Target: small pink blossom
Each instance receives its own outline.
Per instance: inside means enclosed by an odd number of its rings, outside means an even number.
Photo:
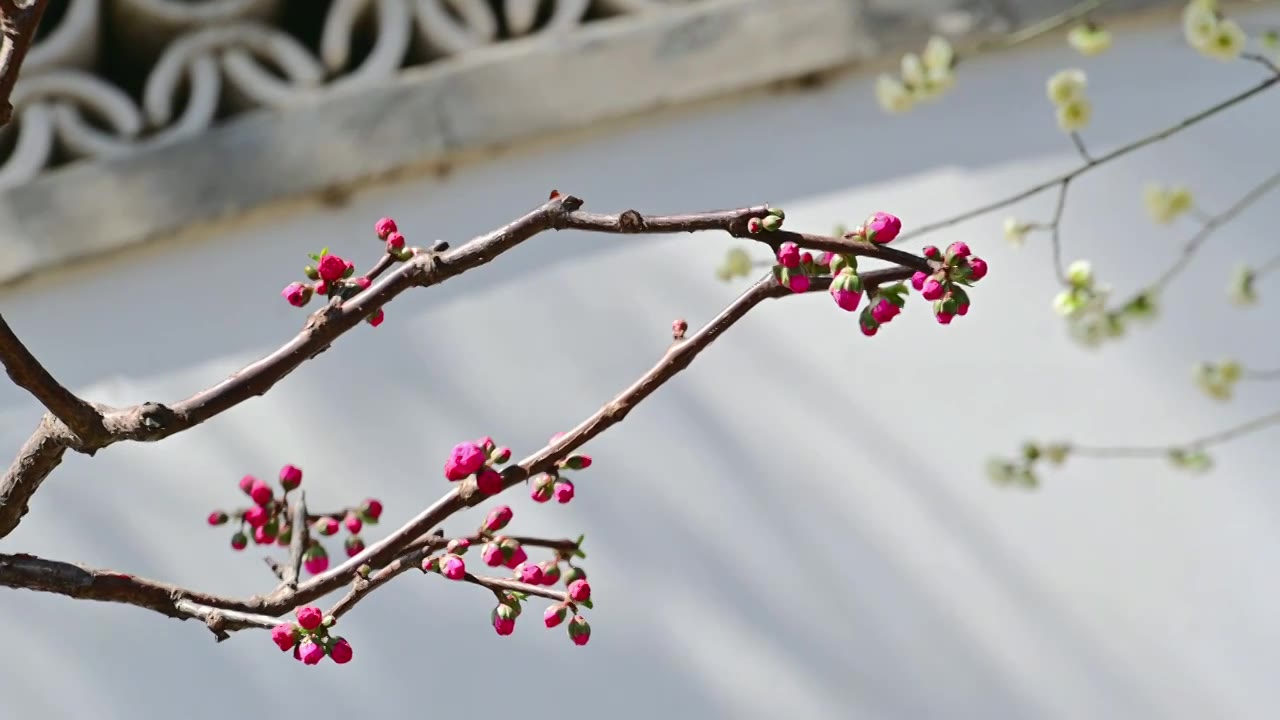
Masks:
[[[338,637],[330,649],[330,658],[337,664],[345,664],[351,661],[353,654],[352,646],[343,638]]]
[[[344,259],[335,255],[324,255],[318,263],[317,268],[318,273],[323,282],[329,283],[333,282],[341,278],[346,273],[348,265]]]
[[[586,645],[589,640],[591,631],[588,622],[580,615],[575,615],[570,621],[568,627],[569,636],[575,645],[582,646]]]
[[[477,487],[480,492],[485,495],[495,495],[501,492],[503,488],[503,482],[502,477],[497,471],[489,467],[485,467],[477,477]]]
[[[489,543],[483,546],[481,557],[483,562],[490,567],[497,567],[503,564],[504,558],[500,548],[497,544]]]
[[[536,564],[522,563],[515,569],[520,581],[532,585],[542,585],[544,580],[541,567]]]
[[[344,524],[350,533],[355,534],[360,532],[363,527],[363,524],[360,518],[354,513],[348,513],[344,519]]]
[[[540,564],[543,578],[542,584],[549,586],[555,585],[560,578],[561,574],[558,563],[554,561],[547,561]]]
[[[586,579],[579,579],[570,584],[567,590],[569,598],[576,602],[585,602],[591,599],[591,588]]]
[[[287,651],[292,649],[296,643],[295,626],[291,623],[283,623],[274,627],[271,632],[271,639],[281,651]]]
[[[452,580],[461,580],[465,577],[466,571],[464,559],[458,556],[450,554],[445,556],[441,564],[441,574]]]
[[[368,324],[373,327],[377,327],[381,325],[385,318],[385,314],[383,308],[378,308],[367,320]]]
[[[869,337],[876,335],[878,331],[878,326],[872,325],[865,323],[860,323],[860,328],[863,335]]]
[[[883,212],[877,212],[864,223],[866,235],[868,240],[875,243],[888,243],[897,237],[901,229],[901,222],[899,218],[891,214]]]
[[[403,235],[398,232],[391,232],[386,238],[387,246],[389,250],[401,250],[405,245],[405,239]]]
[[[900,313],[900,309],[886,298],[881,298],[878,304],[872,310],[872,316],[876,322],[883,324],[888,322]]]
[[[320,626],[323,619],[323,613],[318,607],[310,606],[298,608],[295,612],[299,625],[304,629],[309,630],[313,630]]]
[[[954,315],[950,313],[942,312],[938,312],[936,315],[937,322],[941,324],[947,325],[951,324],[952,320],[954,319]]]
[[[922,290],[924,284],[929,276],[926,273],[917,271],[912,275],[911,282],[913,288],[918,291]]]
[[[329,563],[328,555],[318,555],[304,560],[304,567],[307,572],[312,575],[318,575],[328,569]]]
[[[512,552],[511,555],[504,560],[503,565],[510,569],[514,569],[529,559],[526,552],[522,547],[517,546]]]
[[[287,490],[291,490],[298,487],[302,480],[303,475],[301,469],[291,464],[287,464],[280,469],[279,478],[280,485]]]
[[[451,481],[459,481],[477,472],[484,465],[486,458],[486,453],[480,446],[472,442],[465,442],[457,444],[445,464],[445,477]]]
[[[375,232],[378,238],[385,241],[391,234],[397,232],[398,227],[395,221],[389,217],[382,217],[375,223]]]
[[[800,249],[794,242],[785,242],[781,244],[777,253],[777,258],[780,264],[789,269],[798,267],[800,263]]]
[[[362,290],[368,289],[372,284],[372,280],[364,276],[358,276],[353,279],[355,285]]]
[[[859,305],[862,294],[860,291],[838,288],[834,284],[831,289],[830,293],[837,306],[846,311],[851,312],[855,311]]]
[[[966,243],[962,242],[955,242],[948,246],[947,251],[952,257],[959,258],[967,258],[970,254],[970,250]]]
[[[970,305],[967,303],[958,305],[956,314],[960,316],[964,316],[968,313]]]
[[[338,532],[339,528],[339,522],[334,518],[328,516],[317,521],[315,525],[316,529],[321,535],[330,536]]]
[[[299,647],[299,657],[304,664],[309,665],[316,665],[324,658],[325,653],[322,647],[309,639],[303,641]]]
[[[547,628],[553,628],[561,624],[567,616],[567,607],[562,604],[557,604],[548,607],[544,613],[544,623]]]
[[[257,480],[253,475],[247,475],[242,477],[238,484],[238,486],[244,493],[249,494]]]
[[[214,511],[209,514],[207,520],[208,524],[212,526],[218,526],[224,524],[228,521],[228,516],[225,512],[219,511]]]
[[[539,503],[546,503],[553,497],[553,484],[549,479],[544,482],[540,480],[532,483],[530,495],[532,500]]]
[[[975,282],[980,280],[987,275],[988,267],[986,261],[978,257],[969,257],[968,262],[970,270],[970,279]]]
[[[814,259],[812,254],[807,251],[802,252],[800,259],[802,265],[808,265],[812,263]]]
[[[291,305],[295,307],[302,307],[306,305],[310,298],[311,294],[311,290],[304,284],[297,282],[293,282],[286,286],[281,292],[281,296]]]
[[[482,526],[485,531],[490,532],[496,532],[504,528],[513,518],[513,510],[508,506],[504,505],[493,509],[486,518]]]
[[[493,626],[498,635],[503,636],[508,636],[512,634],[514,630],[515,624],[514,618],[505,618],[495,615],[493,622]]]
[[[344,551],[348,557],[354,557],[364,550],[365,546],[362,539],[354,535],[348,537],[344,542]]]
[[[935,246],[930,245],[924,247],[922,251],[924,256],[929,259],[937,259],[941,257],[941,251]]]
[[[253,537],[256,544],[271,544],[275,539],[275,534],[269,531],[269,525],[264,525],[254,529]]]
[[[560,480],[554,484],[553,492],[557,502],[561,504],[566,504],[572,500],[575,494],[575,490],[571,481],[565,480]]]
[[[233,550],[240,551],[244,550],[247,546],[248,542],[248,538],[243,532],[236,532],[232,537],[230,543]]]
[[[245,511],[244,516],[245,522],[251,527],[258,528],[266,524],[270,519],[270,515],[264,506],[254,506]]]
[[[789,287],[793,292],[800,293],[808,291],[811,283],[810,278],[806,275],[797,273],[789,277]]]
[[[260,480],[256,480],[250,489],[249,494],[254,503],[261,506],[265,505],[270,502],[273,496],[272,490],[268,484]]]
[[[930,277],[924,284],[921,291],[924,299],[931,301],[941,299],[945,291],[943,286],[936,278]]]
[[[381,502],[375,499],[368,499],[364,502],[363,509],[364,513],[374,520],[378,520],[383,512],[383,506]]]

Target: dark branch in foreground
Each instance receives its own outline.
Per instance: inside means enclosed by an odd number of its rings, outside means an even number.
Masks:
[[[48,4],[48,0],[0,0],[0,128],[10,122],[13,110],[10,99],[28,51],[34,40],[37,30]]]

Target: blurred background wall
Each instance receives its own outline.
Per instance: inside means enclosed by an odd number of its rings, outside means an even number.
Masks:
[[[303,667],[252,631],[215,645],[205,629],[131,608],[9,590],[0,594],[0,634],[6,645],[0,693],[12,718],[213,718],[241,712],[284,717],[482,717],[498,711],[541,719],[583,713],[613,718],[1104,718],[1270,717],[1280,696],[1270,671],[1280,660],[1273,553],[1280,544],[1272,433],[1235,442],[1208,476],[1183,475],[1156,461],[1073,461],[1032,494],[994,487],[983,463],[1030,437],[1122,444],[1179,442],[1269,410],[1276,392],[1265,385],[1225,406],[1205,398],[1188,380],[1191,362],[1231,354],[1264,366],[1277,362],[1266,308],[1234,310],[1222,290],[1233,265],[1273,254],[1277,205],[1263,202],[1222,232],[1174,286],[1157,325],[1092,353],[1070,343],[1050,307],[1055,288],[1045,240],[1016,251],[1001,238],[1001,212],[935,235],[931,242],[966,241],[992,265],[969,316],[941,328],[919,304],[871,340],[825,297],[795,298],[761,307],[621,425],[587,447],[596,460],[569,506],[538,506],[512,491],[518,533],[585,538],[596,601],[591,645],[580,649],[527,613],[511,638],[492,633],[488,592],[411,574],[368,599],[340,625],[356,652],[351,665]],[[172,401],[215,382],[294,335],[304,316],[277,295],[322,245],[365,264],[378,255],[372,221],[391,214],[412,242],[463,241],[538,205],[552,187],[586,198],[588,209],[681,212],[772,202],[785,208],[792,229],[823,232],[881,209],[900,214],[908,230],[1048,178],[1078,163],[1043,94],[1046,77],[1065,66],[1087,69],[1096,117],[1083,137],[1098,152],[1144,135],[1259,81],[1261,69],[1208,62],[1187,48],[1174,13],[1119,33],[1110,53],[1084,60],[1056,40],[966,62],[949,97],[900,117],[876,108],[871,73],[844,73],[815,88],[760,91],[647,114],[455,164],[447,175],[413,174],[355,189],[337,204],[292,206],[179,233],[24,280],[0,293],[5,316],[33,351],[72,389],[98,402]],[[270,392],[195,430],[154,445],[116,445],[92,459],[69,455],[1,548],[118,569],[230,595],[263,592],[273,584],[256,548],[232,554],[227,529],[204,526],[206,512],[239,503],[238,477],[300,464],[311,505],[338,506],[374,495],[387,505],[381,530],[395,527],[447,489],[438,468],[454,442],[488,433],[523,454],[584,417],[646,370],[667,346],[671,319],[705,322],[746,285],[715,281],[712,271],[735,241],[715,235],[648,238],[549,233],[446,285],[403,295],[380,328],[359,327]],[[1078,181],[1063,226],[1068,259],[1085,256],[1120,291],[1139,288],[1163,268],[1195,226],[1153,227],[1141,207],[1147,181],[1188,183],[1206,209],[1221,210],[1275,169],[1274,131],[1280,98],[1267,95]],[[0,386],[0,447],[16,449],[35,426],[40,408],[21,390]],[[1053,198],[1047,194],[1014,209],[1022,218],[1048,218]],[[492,501],[445,531],[467,533]],[[1280,21],[1268,10],[1244,16],[1254,26]]]

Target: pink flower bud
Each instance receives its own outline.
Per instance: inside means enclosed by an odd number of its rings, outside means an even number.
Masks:
[[[860,328],[863,335],[869,337],[876,335],[880,326],[869,324],[864,322],[860,322]]]
[[[498,464],[502,464],[508,461],[511,456],[511,451],[509,447],[501,447],[493,450],[490,454],[491,462]]]
[[[872,310],[872,316],[876,322],[883,324],[888,322],[900,313],[900,309],[886,298],[882,298]]]
[[[492,543],[488,543],[483,546],[481,558],[484,563],[491,567],[497,567],[503,564],[504,558],[500,548],[497,544]]]
[[[485,463],[486,453],[478,444],[470,442],[464,442],[456,445],[445,465],[445,477],[451,481],[457,481],[462,480],[477,472]]]
[[[936,317],[938,323],[945,325],[949,325],[954,318],[954,314],[943,312],[938,312],[935,317]]]
[[[275,541],[275,533],[271,531],[271,523],[254,529],[253,537],[256,544],[269,544]]]
[[[862,288],[861,281],[855,273],[849,272],[843,272],[832,280],[829,291],[833,299],[839,308],[848,312],[852,312],[856,310],[861,300],[862,294]]]
[[[947,254],[955,258],[967,258],[970,254],[970,250],[966,243],[962,242],[955,242],[947,247]]]
[[[387,236],[386,240],[387,248],[390,250],[400,250],[404,248],[406,242],[404,236],[397,232],[393,232]]]
[[[313,575],[318,575],[328,569],[329,563],[328,555],[318,555],[304,560],[304,567],[308,574]]]
[[[388,217],[382,217],[375,223],[375,233],[380,240],[385,240],[393,233],[397,232],[398,226],[392,218]]]
[[[824,251],[817,257],[817,264],[823,267],[829,267],[834,256],[832,252],[828,251]]]
[[[255,484],[258,482],[256,478],[250,475],[243,476],[238,484],[239,488],[246,494],[249,494]]]
[[[366,499],[363,505],[363,512],[369,517],[376,521],[379,519],[383,511],[383,505],[377,499]]]
[[[574,487],[571,481],[561,479],[555,483],[553,491],[555,498],[559,504],[566,504],[572,500],[575,494]]]
[[[303,307],[308,303],[312,295],[312,290],[307,286],[298,282],[293,282],[286,286],[281,292],[281,296],[291,305],[295,307]]]
[[[297,488],[300,484],[302,480],[302,473],[301,469],[291,464],[287,464],[281,470],[279,476],[279,481],[282,487],[287,490],[291,490]]]
[[[940,299],[943,295],[945,291],[942,285],[937,279],[931,277],[925,281],[921,291],[924,299],[932,301]]]
[[[513,510],[508,506],[504,505],[493,509],[486,518],[482,526],[483,529],[488,532],[496,532],[506,527],[513,517]]]
[[[924,256],[929,259],[938,259],[942,256],[940,250],[935,246],[930,245],[923,248],[922,252]]]
[[[372,284],[372,280],[363,276],[358,276],[353,279],[354,284],[361,290],[367,290]]]
[[[365,545],[363,541],[359,536],[352,535],[347,537],[344,543],[344,551],[348,557],[354,557],[365,549]]]
[[[236,532],[231,538],[230,544],[233,550],[240,551],[246,549],[248,542],[248,537],[242,532]]]
[[[344,519],[344,524],[350,533],[355,534],[360,532],[363,526],[361,519],[353,513],[348,513]]]
[[[777,253],[777,259],[782,266],[790,269],[798,267],[800,263],[800,249],[794,242],[785,242],[781,244]]]
[[[325,517],[317,520],[314,527],[319,534],[325,536],[330,536],[338,532],[339,528],[339,524],[337,520],[331,517]]]
[[[549,586],[555,585],[560,578],[561,574],[558,563],[554,561],[547,561],[539,564],[542,571],[543,577],[542,584]]]
[[[562,466],[571,470],[582,470],[590,467],[593,463],[591,456],[579,455],[574,455],[563,461]]]
[[[446,552],[458,555],[464,555],[471,545],[471,541],[466,538],[456,538],[451,540],[450,540],[446,547]]]
[[[589,583],[584,579],[578,579],[569,585],[567,590],[569,598],[576,602],[585,602],[591,599],[591,589]]]
[[[450,554],[445,556],[440,564],[441,568],[441,574],[452,580],[461,580],[465,577],[466,571],[464,559],[458,556]]]
[[[673,339],[678,340],[683,339],[688,329],[688,325],[687,321],[681,318],[673,321],[672,326],[672,335]]]
[[[271,639],[281,651],[287,651],[293,649],[296,642],[296,631],[295,626],[291,623],[283,623],[274,627],[271,632]]]
[[[532,585],[542,585],[544,580],[541,567],[536,564],[525,563],[521,563],[515,570],[520,581]]]
[[[381,325],[385,318],[385,314],[383,308],[378,308],[367,320],[368,324],[373,327],[377,327]]]
[[[589,640],[591,631],[588,622],[580,615],[575,615],[570,621],[568,627],[568,632],[571,639],[575,645],[582,646],[587,644]]]
[[[920,271],[914,273],[911,279],[911,283],[913,288],[918,291],[922,290],[924,284],[929,276],[925,273]]]
[[[876,243],[888,243],[897,237],[901,229],[901,220],[895,216],[884,212],[877,212],[869,218],[864,225],[866,237],[870,241]]]
[[[309,606],[298,608],[295,612],[299,625],[306,630],[313,630],[320,626],[323,619],[323,613],[318,607]]]
[[[249,494],[254,503],[261,506],[266,504],[271,501],[273,494],[269,485],[261,480],[255,480],[253,485],[250,489]]]
[[[227,513],[220,511],[213,511],[208,516],[207,521],[210,526],[219,526],[225,524],[229,519]]]
[[[797,273],[789,276],[789,287],[793,292],[800,293],[808,291],[811,283],[810,278],[806,275]]]
[[[801,253],[800,260],[802,265],[807,265],[812,264],[813,260],[813,255],[809,252],[806,251]]]
[[[244,516],[245,522],[251,527],[257,528],[263,526],[270,519],[270,515],[264,506],[254,506],[245,511]]]
[[[335,255],[325,255],[320,260],[317,266],[317,270],[320,277],[324,282],[329,283],[333,282],[341,278],[347,272],[347,262],[343,259]]]
[[[329,652],[331,659],[337,664],[346,664],[353,658],[353,649],[345,638],[337,637]]]
[[[476,444],[480,447],[487,453],[496,448],[496,443],[489,435],[476,440]]]
[[[544,614],[544,623],[547,628],[553,628],[561,624],[565,619],[567,615],[567,607],[562,604],[556,604],[547,608]]]
[[[988,271],[988,265],[984,260],[978,257],[969,257],[968,262],[970,270],[970,280],[975,282],[980,280],[986,276]]]
[[[566,587],[576,581],[581,579],[585,579],[586,575],[585,571],[578,567],[574,566],[570,566],[568,570],[564,574],[563,579]]]
[[[541,478],[532,484],[530,496],[533,501],[540,503],[546,503],[553,497],[553,481]]]
[[[957,310],[956,314],[960,316],[964,316],[968,313],[970,305],[968,303],[964,303],[957,306]]]
[[[517,546],[512,552],[510,556],[506,558],[502,565],[510,569],[514,569],[529,559],[526,552],[522,547]]]
[[[763,228],[761,220],[753,217],[748,220],[747,225],[747,231],[752,234],[757,234],[761,232]]]
[[[317,665],[325,655],[323,648],[309,639],[302,641],[299,647],[299,657],[304,664],[309,665]]]
[[[493,619],[493,626],[498,635],[503,636],[508,636],[512,634],[514,630],[515,624],[514,618],[505,618],[495,615]]]
[[[477,477],[477,486],[479,491],[485,495],[496,495],[502,491],[502,477],[498,472],[491,468],[485,467]]]

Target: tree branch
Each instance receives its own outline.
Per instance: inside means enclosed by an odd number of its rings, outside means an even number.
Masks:
[[[26,390],[45,406],[52,415],[63,423],[81,440],[91,442],[102,438],[105,431],[102,414],[91,405],[60,384],[34,356],[15,334],[5,319],[0,314],[0,361],[15,384]]]
[[[13,110],[10,99],[27,53],[34,40],[37,29],[48,4],[48,0],[0,0],[0,128],[10,122]]]

